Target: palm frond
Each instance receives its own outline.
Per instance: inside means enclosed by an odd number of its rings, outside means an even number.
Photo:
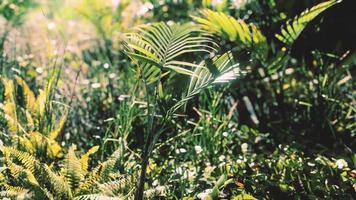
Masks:
[[[204,52],[208,54],[215,50],[212,46],[213,42],[209,35],[204,32],[197,27],[190,23],[182,24],[175,24],[169,25],[162,22],[139,27],[137,33],[128,34],[125,46],[127,55],[137,64],[138,63],[141,76],[143,78],[149,83],[155,82],[158,79],[172,70],[178,73],[188,75],[193,75],[193,69],[199,66],[194,63],[185,61],[179,58],[189,53],[193,53]]]
[[[330,0],[318,4],[309,9],[308,9],[304,11],[293,19],[292,20],[288,20],[285,25],[281,28],[281,33],[275,35],[277,39],[278,39],[285,44],[289,46],[291,46],[294,42],[299,36],[309,22],[311,21],[321,13],[332,6],[342,1],[338,0]]]
[[[238,62],[236,65],[233,61],[231,51],[224,54],[213,58],[211,63],[207,62],[203,62],[195,69],[194,74],[191,78],[189,85],[188,90],[184,97],[169,111],[173,113],[196,95],[206,88],[212,85],[212,84],[225,83],[229,82],[246,73],[247,72],[240,69]],[[216,70],[212,70],[212,68]]]
[[[244,21],[240,19],[238,20],[224,13],[220,12],[213,11],[208,9],[200,10],[201,17],[197,16],[192,16],[193,19],[201,25],[204,29],[217,35],[227,37],[230,41],[235,42],[240,42],[244,48],[254,49],[259,57],[259,58],[264,59],[266,55],[267,51],[267,43],[265,37],[255,24],[248,24]]]

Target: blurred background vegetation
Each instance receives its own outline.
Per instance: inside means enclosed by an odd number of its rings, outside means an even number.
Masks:
[[[90,199],[103,198],[132,199],[135,192],[150,135],[147,124],[157,127],[164,121],[164,131],[158,136],[148,162],[144,191],[145,199],[356,199],[356,157],[355,84],[354,79],[356,60],[356,28],[353,23],[356,18],[356,6],[353,0],[337,2],[313,17],[301,12],[327,1],[317,0],[282,1],[274,0],[0,0],[0,62],[2,83],[0,89],[1,114],[0,119],[2,155],[0,175],[1,196],[30,199]],[[170,24],[192,23],[198,27],[201,22],[197,18],[209,20],[208,25],[202,28],[211,33],[219,53],[230,51],[241,68],[248,72],[234,81],[208,88],[190,100],[175,118],[165,121],[160,118],[181,95],[189,85],[190,77],[174,74],[161,79],[152,97],[146,98],[149,91],[138,80],[136,65],[125,52],[127,33],[135,32],[139,26],[163,22]],[[245,42],[222,26],[229,18],[220,21],[209,17],[207,10],[225,15],[251,26],[252,42]],[[282,33],[293,25],[293,19],[309,17],[297,37]],[[206,57],[193,53],[184,55],[184,59],[197,63]],[[156,116],[150,117],[149,100],[154,100]],[[262,33],[259,39],[254,39],[254,33]],[[63,186],[51,188],[61,181]]]

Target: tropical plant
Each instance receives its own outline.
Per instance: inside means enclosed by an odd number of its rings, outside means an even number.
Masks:
[[[137,72],[138,76],[143,82],[146,88],[147,110],[148,125],[147,123],[145,146],[143,152],[142,170],[135,199],[142,199],[143,195],[145,178],[149,157],[161,133],[165,131],[165,125],[174,115],[178,109],[185,105],[185,103],[196,95],[202,90],[214,83],[228,82],[235,78],[239,75],[238,65],[234,65],[232,57],[230,53],[226,53],[222,55],[217,55],[200,63],[188,62],[182,59],[182,55],[189,53],[210,53],[211,50],[215,51],[214,44],[208,35],[197,27],[192,24],[178,24],[154,23],[156,24],[146,25],[138,28],[138,33],[129,34],[126,45],[126,49],[127,54],[137,65]],[[187,93],[169,109],[164,113],[162,113],[163,117],[161,124],[157,127],[153,127],[153,122],[158,114],[156,108],[158,91],[161,86],[162,78],[173,72],[186,75],[191,76],[191,79]],[[149,86],[154,83],[154,94],[149,94]],[[153,96],[152,100],[149,95]]]
[[[291,46],[294,42],[299,36],[307,25],[310,22],[315,18],[321,13],[327,9],[338,3],[343,2],[340,0],[329,0],[316,5],[311,8],[304,11],[302,13],[290,20],[288,20],[282,28],[280,34],[276,34],[276,37],[282,42],[288,46]]]
[[[12,147],[1,146],[1,151],[4,155],[6,170],[2,172],[6,180],[2,180],[4,189],[0,194],[3,197],[21,197],[24,199],[88,199],[92,200],[97,199],[123,199],[132,195],[132,185],[135,181],[134,176],[127,176],[121,173],[117,170],[123,152],[119,149],[106,160],[89,170],[89,157],[96,152],[99,148],[98,146],[93,147],[86,153],[78,157],[75,152],[76,148],[74,144],[69,150],[61,164],[55,163],[48,165],[38,160],[33,156],[26,152],[18,150]],[[60,168],[56,169],[59,164]],[[131,162],[127,162],[126,165]]]
[[[56,103],[53,99],[54,89],[58,76],[54,74],[49,79],[44,89],[39,90],[37,97],[23,79],[18,76],[15,77],[18,87],[16,88],[13,80],[6,78],[1,78],[5,89],[5,100],[2,107],[3,117],[6,121],[8,128],[8,138],[12,141],[14,146],[18,146],[18,148],[37,157],[45,160],[49,159],[51,160],[60,155],[61,147],[56,141],[56,139],[60,134],[65,124],[68,108],[64,107],[64,110],[60,113],[56,113],[58,110]],[[23,104],[21,107],[21,100]]]

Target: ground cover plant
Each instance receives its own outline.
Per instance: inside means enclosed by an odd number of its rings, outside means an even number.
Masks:
[[[353,77],[356,63],[356,27],[352,26],[356,15],[356,6],[353,0],[300,1],[254,0],[159,0],[5,0],[0,2],[0,80],[0,195],[2,199],[202,199],[356,199],[355,93]]]

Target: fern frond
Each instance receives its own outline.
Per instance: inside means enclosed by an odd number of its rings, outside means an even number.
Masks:
[[[5,78],[2,78],[2,82],[4,86],[5,90],[4,97],[5,95],[5,101],[3,107],[3,108],[5,115],[5,120],[6,118],[8,128],[10,133],[15,134],[17,134],[19,131],[19,126],[16,108],[16,104],[14,94],[15,90],[13,81],[9,79]]]
[[[18,165],[13,162],[9,159],[7,159],[6,162],[6,164],[10,172],[10,173],[18,182],[23,183],[28,183],[33,186],[39,186],[39,184],[33,173],[28,169],[20,165]]]
[[[12,157],[18,160],[26,170],[28,170],[32,173],[34,173],[34,170],[36,162],[37,162],[35,158],[30,154],[26,152],[23,152],[11,147],[2,147],[1,150],[4,154],[6,158],[10,158]],[[6,159],[6,161],[10,161],[10,159]],[[13,171],[16,172],[16,171],[17,170]]]
[[[5,197],[21,199],[30,199],[32,196],[29,190],[25,188],[21,187],[13,186],[5,184],[3,187],[4,187],[4,190],[2,191],[0,191],[0,197]]]
[[[68,181],[69,182],[71,190],[73,190],[77,189],[81,181],[84,180],[85,175],[85,171],[82,169],[82,165],[80,161],[75,154],[76,147],[73,144],[68,151],[64,161],[64,165],[62,169],[62,170],[67,182]]]
[[[93,147],[86,153],[80,158],[80,162],[83,170],[85,174],[88,172],[88,164],[89,156],[97,152],[99,148],[99,146],[95,146]]]
[[[39,92],[39,93],[36,100],[36,109],[38,112],[40,117],[43,117],[45,113],[45,110],[47,101],[46,97],[47,95],[45,90],[40,89]]]
[[[266,58],[267,48],[267,43],[265,37],[255,24],[248,24],[244,21],[240,19],[238,20],[224,13],[220,12],[216,12],[208,9],[200,10],[201,17],[196,16],[192,16],[193,19],[201,25],[204,29],[217,35],[227,37],[230,41],[234,42],[239,41],[243,46],[243,47],[256,50],[258,56],[262,59]]]
[[[190,23],[169,25],[162,22],[138,27],[138,33],[132,33],[127,35],[126,45],[126,53],[139,67],[141,77],[149,83],[155,82],[160,77],[162,77],[165,72],[167,73],[172,70],[178,73],[188,75],[193,75],[193,69],[198,65],[179,59],[180,56],[190,53],[196,53],[201,52],[210,53],[215,51],[211,44],[213,44],[212,39],[205,33],[196,26]]]
[[[123,156],[123,153],[121,148],[118,148],[109,158],[94,169],[94,171],[98,171],[98,172],[100,179],[105,180],[106,180],[109,178],[110,174],[117,171],[117,166],[120,160]]]
[[[15,78],[18,84],[22,87],[23,91],[23,95],[25,100],[25,109],[28,110],[33,116],[36,112],[35,105],[36,99],[35,94],[33,92],[24,80],[18,76],[15,77]]]
[[[91,194],[89,195],[81,195],[77,197],[73,198],[76,200],[124,200],[124,197],[112,197],[100,194]]]
[[[112,196],[119,194],[123,192],[129,188],[131,188],[135,187],[135,180],[129,178],[132,176],[128,177],[126,177],[122,176],[119,180],[109,181],[104,183],[98,184],[98,188],[99,188],[102,194],[104,194]]]
[[[332,6],[342,1],[338,0],[330,0],[318,4],[309,9],[308,9],[304,11],[299,15],[295,17],[291,20],[288,20],[285,25],[281,28],[281,33],[275,35],[277,39],[278,39],[285,44],[289,46],[291,46],[294,42],[299,36],[309,22],[311,21],[321,13]]]
[[[18,141],[20,146],[24,148],[27,152],[33,155],[40,155],[51,158],[58,156],[62,149],[60,145],[54,140],[52,140],[48,138],[42,134],[38,132],[34,131],[35,132],[30,132],[29,134],[22,137],[21,138],[20,136]]]
[[[53,189],[53,192],[57,198],[60,197],[60,199],[71,199],[73,198],[70,186],[69,185],[65,180],[65,177],[62,176],[57,174],[50,169],[45,163],[41,168],[41,174],[46,180],[47,184],[45,184],[48,189],[49,187]]]
[[[58,124],[55,126],[54,130],[53,130],[48,134],[48,138],[52,140],[55,140],[62,131],[64,127],[65,123],[67,119],[67,110],[66,110],[59,120]]]

